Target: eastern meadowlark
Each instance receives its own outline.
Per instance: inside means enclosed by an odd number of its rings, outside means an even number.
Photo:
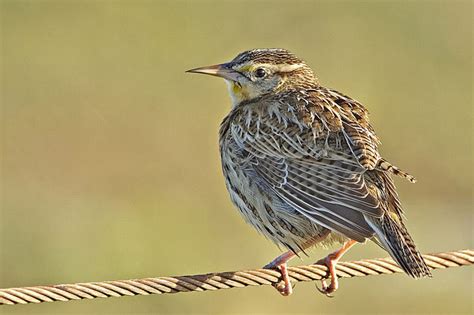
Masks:
[[[320,261],[328,266],[331,278],[330,286],[324,282],[321,291],[328,296],[337,289],[336,264],[343,254],[356,243],[364,243],[368,238],[386,250],[407,274],[415,278],[432,275],[403,223],[403,212],[392,176],[397,175],[415,183],[415,178],[386,161],[378,152],[379,141],[368,119],[368,113],[362,104],[337,91],[321,86],[310,67],[303,61],[285,49],[254,49],[242,53],[228,63],[193,69],[187,72],[206,74],[224,78],[228,85],[233,107],[221,124],[219,138],[222,167],[227,188],[231,198],[245,219],[262,234],[277,244],[289,250],[264,267],[278,268],[283,276],[277,288],[282,295],[292,294],[292,288],[287,270],[287,262],[296,255],[315,245],[328,245],[336,242],[343,243],[343,247]]]

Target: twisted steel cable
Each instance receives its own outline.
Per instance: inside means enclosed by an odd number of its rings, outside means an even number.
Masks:
[[[271,285],[280,282],[280,272],[272,269],[256,269],[250,270],[184,276],[148,278],[139,279],[68,284],[0,289],[0,305],[8,305],[62,301],[114,297],[157,294],[203,291],[210,291],[233,288],[241,288],[249,286]],[[401,268],[390,258],[379,258],[338,263],[337,270],[338,277],[346,278],[398,273],[402,272]],[[474,264],[474,250],[467,249],[456,251],[422,255],[431,269],[443,269]],[[326,266],[315,264],[288,268],[292,282],[312,281],[326,279],[328,270]]]

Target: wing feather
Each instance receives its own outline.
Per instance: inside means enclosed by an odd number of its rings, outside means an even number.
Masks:
[[[249,124],[249,120],[241,121],[233,121],[230,125],[231,133],[236,142],[249,156],[249,164],[243,168],[249,170],[250,176],[257,176],[268,184],[276,195],[298,212],[316,223],[358,241],[363,241],[375,233],[365,219],[365,216],[376,218],[383,217],[383,210],[376,196],[372,195],[364,176],[365,172],[373,168],[379,158],[376,138],[370,126],[362,124],[347,118],[348,113],[315,113],[311,118],[327,117],[341,120],[332,125],[327,121],[313,121],[312,125],[302,126],[272,112],[274,114],[266,117],[263,113],[256,125]],[[322,125],[328,128],[324,131],[313,129],[313,125]],[[358,117],[364,113],[360,112]]]
[[[259,181],[263,181],[280,198],[297,212],[318,224],[358,241],[362,241],[373,236],[374,231],[364,217],[381,218],[385,212],[376,195],[366,180],[366,172],[375,168],[380,158],[377,148],[378,140],[368,121],[367,111],[359,103],[332,90],[312,90],[300,97],[291,96],[277,104],[268,103],[250,104],[237,108],[222,132],[230,128],[230,133],[237,146],[241,148],[245,157],[242,168],[250,177],[257,176]]]

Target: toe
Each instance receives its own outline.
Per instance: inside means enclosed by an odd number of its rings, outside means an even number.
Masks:
[[[280,281],[275,287],[280,294],[284,296],[288,296],[292,294],[293,290],[293,288],[290,283],[290,285],[287,285],[283,282],[285,281]]]

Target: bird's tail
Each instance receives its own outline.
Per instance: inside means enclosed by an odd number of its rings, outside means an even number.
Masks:
[[[380,221],[376,222],[373,221],[368,223],[374,228],[378,239],[385,249],[389,252],[392,257],[404,271],[413,278],[430,277],[432,276],[430,271],[420,252],[417,249],[414,242],[403,223],[398,223],[386,214]]]

